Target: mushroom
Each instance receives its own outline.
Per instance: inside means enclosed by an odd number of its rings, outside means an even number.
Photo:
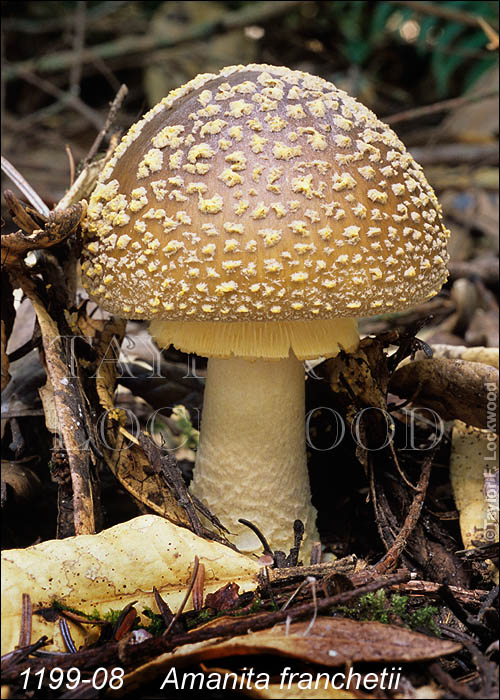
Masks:
[[[305,526],[305,552],[317,536],[306,462],[304,416],[304,359],[355,350],[359,340],[356,318],[404,309],[434,296],[446,279],[447,237],[436,196],[423,173],[394,132],[364,106],[324,79],[283,67],[255,64],[226,67],[217,74],[204,73],[171,93],[129,129],[102,174],[89,203],[82,271],[89,295],[105,309],[124,318],[151,319],[150,332],[161,347],[170,345],[209,357],[200,438],[192,490],[224,522],[241,551],[258,551],[258,538],[237,520],[243,517],[258,526],[274,549],[288,550],[293,543],[293,521],[300,518]]]

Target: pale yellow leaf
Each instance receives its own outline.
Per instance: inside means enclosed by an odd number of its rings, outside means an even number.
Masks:
[[[51,540],[25,549],[5,550],[2,555],[2,654],[12,650],[18,643],[21,621],[22,593],[30,594],[34,611],[42,607],[48,607],[56,600],[70,607],[88,614],[96,610],[102,614],[112,609],[119,610],[132,601],[138,601],[136,607],[140,614],[145,606],[157,611],[152,590],[154,585],[172,610],[176,611],[182,600],[191,577],[195,554],[205,566],[205,593],[213,592],[228,582],[236,582],[242,591],[253,590],[257,585],[256,577],[260,569],[259,565],[251,559],[220,544],[202,539],[191,532],[155,515],[145,515],[115,526],[96,535],[83,535],[60,540]],[[45,634],[54,639],[51,649],[66,650],[56,623],[45,622],[39,615],[33,615],[32,641]],[[78,648],[86,639],[85,630],[70,621],[71,634]],[[190,598],[187,609],[192,608]]]

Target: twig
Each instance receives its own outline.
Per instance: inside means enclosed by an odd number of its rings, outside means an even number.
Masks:
[[[433,452],[423,463],[420,477],[415,495],[404,523],[400,531],[396,537],[391,547],[381,560],[375,565],[375,569],[380,573],[384,573],[393,569],[396,565],[407,543],[408,538],[412,532],[416,525],[420,516],[427,491],[431,470],[433,458]]]
[[[419,580],[400,584],[397,588],[400,593],[416,596],[427,596],[435,599],[439,598],[438,593],[440,584],[429,581]],[[463,605],[472,606],[479,606],[483,597],[487,595],[487,591],[479,589],[470,590],[450,585],[450,589],[456,599],[460,601]]]
[[[37,75],[28,69],[24,69],[19,73],[21,77],[33,86],[54,97],[59,101],[59,105],[63,107],[68,106],[72,107],[91,123],[95,128],[100,129],[102,125],[102,119],[101,115],[82,101],[78,95],[71,92],[66,92],[57,87],[50,82]],[[50,105],[48,109],[54,106]]]
[[[283,611],[286,610],[293,601],[298,594],[308,583],[308,579],[314,577],[308,577],[305,579],[300,583],[292,594],[283,605],[280,609]]]
[[[282,0],[276,3],[271,0],[246,4],[232,12],[228,12],[214,20],[189,25],[174,38],[165,34],[154,34],[150,32],[143,35],[129,35],[82,50],[81,57],[81,64],[91,63],[97,58],[110,59],[133,54],[148,52],[155,49],[176,46],[196,40],[204,39],[258,22],[265,22],[280,16],[301,5],[305,4],[304,0]],[[66,70],[73,64],[74,55],[72,50],[42,56],[39,58],[5,66],[3,73],[6,81],[19,77],[23,70],[35,70],[43,73]]]
[[[388,124],[393,125],[402,121],[406,121],[441,112],[451,110],[466,104],[484,100],[489,98],[498,96],[499,90],[494,90],[483,93],[467,95],[437,102],[430,105],[426,105],[407,110],[388,116],[384,117],[384,121]],[[421,5],[426,3],[417,2],[416,4]]]
[[[419,0],[390,0],[392,4],[408,7],[421,14],[425,14],[460,23],[475,27],[481,26],[480,20],[479,16],[465,11],[450,7],[441,3],[439,5],[428,2],[423,2]]]
[[[483,17],[478,16],[478,22],[490,41],[489,42],[486,47],[489,50],[498,50],[500,42],[498,33],[489,25]]]
[[[492,607],[495,600],[499,594],[499,587],[497,584],[488,594],[485,599],[482,603],[479,611],[477,615],[477,621],[481,622],[488,608]]]
[[[126,85],[122,84],[117,93],[112,103],[111,104],[105,124],[99,132],[83,162],[84,167],[96,154],[106,134],[114,120],[125,98],[128,93],[128,89]]]
[[[353,573],[356,565],[357,559],[355,555],[350,555],[332,562],[287,568],[275,569],[270,569],[270,580],[274,583],[312,576],[317,578],[334,573],[344,573],[349,575]]]
[[[75,170],[75,163],[73,155],[70,146],[67,144],[65,144],[65,148],[68,159],[69,164],[70,174],[69,180],[70,180],[69,188],[71,188],[74,182]]]
[[[84,48],[86,23],[86,0],[79,0],[76,4],[74,15],[74,26],[73,49],[74,58],[71,66],[69,82],[70,86],[69,92],[77,97],[80,93],[80,85],[82,70],[81,56]]]
[[[47,218],[51,212],[39,196],[24,178],[10,162],[3,156],[1,156],[1,169],[19,189],[26,199],[42,214]]]
[[[309,564],[314,565],[319,564],[321,561],[322,552],[321,541],[316,541],[312,543],[311,549],[310,560]]]
[[[429,670],[434,677],[443,688],[447,689],[450,693],[459,698],[463,698],[470,699],[477,698],[476,694],[473,692],[466,686],[456,681],[447,673],[443,670],[439,662],[436,661],[428,666]]]
[[[37,276],[30,277],[19,262],[23,256],[24,246],[37,246],[32,234],[29,238],[21,232],[4,235],[2,242],[6,245],[11,244],[13,253],[8,273],[16,276],[15,280],[32,302],[40,327],[43,345],[43,361],[50,383],[51,398],[59,421],[57,432],[61,434],[69,461],[73,494],[75,534],[94,534],[98,504],[98,494],[91,467],[91,452],[85,447],[92,444],[94,428],[89,416],[80,377],[73,374],[71,349],[65,341],[70,331],[61,309],[67,300],[62,298],[55,285],[49,284],[52,307],[51,312],[58,317],[56,322],[45,306],[49,303],[42,295],[43,286]],[[42,240],[47,239],[45,246],[70,235],[82,218],[83,208],[78,205],[58,214],[53,214],[43,231],[37,232]]]
[[[169,625],[166,629],[163,634],[164,637],[168,636],[169,633],[172,628],[181,615],[188,600],[197,578],[199,566],[199,559],[195,554],[194,563],[194,567],[190,582],[184,598],[179,608],[171,621]]]
[[[297,566],[299,556],[300,548],[304,534],[304,525],[301,520],[297,519],[293,523],[294,535],[294,543],[286,560],[286,566],[289,567]]]
[[[252,530],[262,544],[264,555],[268,554],[272,556],[273,552],[268,543],[266,538],[256,525],[250,521],[239,517],[238,522],[239,522],[247,527]]]
[[[498,143],[444,143],[444,144],[429,146],[412,146],[410,150],[412,155],[418,163],[422,165],[445,164],[456,163],[461,164],[478,163],[482,165],[498,165],[499,159]]]
[[[2,671],[2,675],[5,673],[10,665],[14,666],[18,664],[35,651],[51,642],[45,634],[41,638],[34,643],[20,649],[16,649],[6,654],[1,656]]]
[[[19,647],[24,647],[29,646],[31,642],[32,624],[32,607],[30,595],[23,592],[22,597],[22,608],[21,625],[19,643]]]
[[[184,635],[180,635],[171,639],[172,644],[176,646],[182,644],[193,642],[196,635],[196,641],[221,636],[232,636],[238,634],[244,634],[251,630],[266,629],[284,621],[288,616],[292,619],[302,618],[309,615],[316,607],[318,611],[327,609],[334,606],[346,604],[366,594],[410,580],[411,575],[407,570],[388,577],[381,578],[364,586],[308,603],[304,603],[285,610],[268,613],[262,613],[254,616],[249,620],[242,619],[230,624],[222,624],[209,628],[199,629],[196,634],[191,633]]]
[[[489,640],[489,631],[485,624],[481,622],[476,618],[469,614],[458,602],[450,588],[447,584],[442,584],[437,591],[438,595],[443,602],[466,628],[473,634],[483,641]]]

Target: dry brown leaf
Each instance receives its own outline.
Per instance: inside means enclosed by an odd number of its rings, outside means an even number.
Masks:
[[[118,357],[116,355],[119,350],[125,331],[126,324],[125,320],[113,319],[104,324],[101,329],[97,330],[97,337],[94,346],[97,358],[96,387],[101,406],[106,410],[110,410],[114,409],[114,397],[117,372]]]
[[[488,391],[487,384],[495,385],[498,396],[499,373],[496,368],[482,363],[442,358],[434,358],[414,362],[401,367],[392,376],[389,390],[402,398],[411,399],[414,404],[424,406],[436,411],[443,420],[459,419],[471,425],[481,428],[487,428],[487,413],[485,409]]]
[[[6,350],[7,341],[5,323],[2,319],[0,323],[1,337],[0,343],[1,353],[1,391],[3,391],[9,382],[11,377],[9,373],[9,362]]]
[[[357,400],[356,405],[352,405],[350,410],[353,416],[360,406],[368,406],[386,409],[386,393],[389,376],[386,358],[383,350],[383,346],[377,339],[365,338],[361,342],[357,351],[347,354],[341,353],[326,363],[326,369],[333,392],[347,392],[351,397],[355,396]]]
[[[108,412],[108,419],[102,427],[105,432],[105,441],[108,449],[103,449],[104,458],[111,471],[123,487],[135,498],[156,513],[180,525],[189,525],[189,520],[184,509],[178,503],[162,476],[153,469],[138,440],[121,425],[125,418],[125,414],[122,410],[115,408],[114,399],[117,366],[117,362],[111,362],[110,352],[113,348],[113,338],[121,339],[125,328],[124,322],[115,321],[107,323],[99,335],[95,346],[99,362],[96,380],[96,387],[101,407]]]
[[[387,426],[385,419],[387,388],[389,377],[387,358],[384,351],[384,345],[379,339],[367,337],[362,339],[357,350],[348,354],[342,353],[326,362],[325,369],[332,389],[338,397],[343,394],[347,402],[346,409],[346,419],[351,424],[362,408],[377,409],[369,411],[370,423],[369,435],[366,434],[367,424],[366,420],[359,421],[357,427],[362,437],[363,445],[369,445],[371,440],[378,444],[383,443],[386,437]],[[366,449],[358,445],[356,449],[356,455],[362,465],[367,469]]]
[[[2,236],[2,249],[8,251],[9,255],[5,260],[5,264],[9,260],[9,267],[16,265],[15,257],[20,261],[28,251],[44,248],[49,248],[61,242],[74,233],[87,212],[87,202],[83,201],[73,204],[64,210],[55,209],[49,214],[47,222],[43,229],[39,229],[10,190],[5,190],[4,195],[9,208],[9,212],[13,219],[23,230],[16,231]]]
[[[195,554],[205,566],[205,592],[212,592],[229,582],[236,582],[242,591],[253,590],[257,585],[258,564],[251,559],[220,544],[202,539],[191,532],[155,515],[145,515],[115,526],[96,535],[85,535],[49,541],[24,549],[6,550],[2,555],[2,654],[12,650],[18,642],[21,623],[22,593],[30,594],[34,610],[51,606],[54,600],[89,615],[96,609],[101,615],[112,609],[117,610],[136,600],[138,613],[146,607],[157,610],[152,590],[154,585],[172,609],[176,610],[181,603],[190,580]],[[49,648],[66,651],[57,622],[47,622],[38,615],[33,615],[32,641],[45,634],[55,642]],[[86,632],[78,625],[70,622],[71,633],[77,647],[88,640]]]
[[[167,486],[165,480],[162,475],[153,470],[141,447],[135,445],[127,435],[119,433],[116,439],[115,448],[112,452],[107,450],[105,454],[106,461],[110,469],[122,486],[135,498],[154,512],[166,518],[179,525],[189,526],[189,520],[184,509],[178,503],[173,494]]]
[[[226,641],[209,640],[179,647],[173,652],[163,654],[152,661],[138,668],[126,676],[124,687],[129,691],[160,675],[165,676],[169,668],[177,669],[211,659],[245,655],[271,654],[334,668],[365,662],[390,664],[422,661],[457,652],[462,648],[460,644],[427,636],[407,629],[377,622],[359,622],[352,619],[319,617],[309,630],[309,621],[290,624],[287,635],[286,624],[278,625],[273,628],[235,637]]]

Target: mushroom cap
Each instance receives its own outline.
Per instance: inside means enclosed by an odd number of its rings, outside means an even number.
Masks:
[[[373,315],[410,307],[435,295],[446,279],[446,244],[449,234],[443,224],[439,203],[424,174],[395,133],[363,105],[324,79],[283,67],[253,64],[227,67],[218,74],[204,73],[172,92],[129,129],[102,173],[89,202],[82,267],[83,280],[90,296],[106,310],[126,318],[200,322],[307,321]]]

